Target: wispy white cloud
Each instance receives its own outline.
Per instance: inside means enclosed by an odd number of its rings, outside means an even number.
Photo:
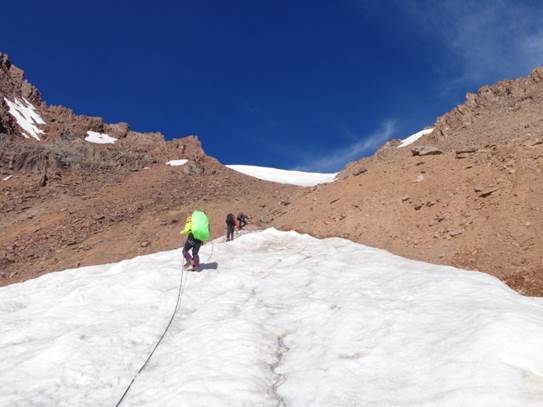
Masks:
[[[451,87],[459,83],[478,84],[504,78],[512,78],[529,73],[535,66],[543,64],[543,2],[522,2],[511,0],[442,0],[437,2],[428,0],[418,0],[410,3],[397,2],[419,26],[426,36],[434,35],[451,54],[451,58],[445,65],[441,58],[438,63],[441,73],[448,75],[447,87]]]
[[[342,168],[349,162],[360,158],[371,153],[391,138],[396,130],[396,124],[394,120],[386,120],[380,127],[380,128],[371,134],[365,137],[360,137],[351,144],[328,152],[325,156],[306,158],[305,163],[295,169],[303,171],[330,172],[338,171]],[[342,127],[343,131],[347,131],[352,138],[352,133],[344,127]]]

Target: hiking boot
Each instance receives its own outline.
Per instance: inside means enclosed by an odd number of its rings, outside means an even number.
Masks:
[[[196,272],[200,272],[200,266],[199,255],[198,257],[197,255],[193,257],[192,268],[191,270]]]

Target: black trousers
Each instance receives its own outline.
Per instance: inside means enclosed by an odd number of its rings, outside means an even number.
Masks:
[[[189,254],[189,250],[192,249],[192,257],[194,258],[198,258],[198,253],[201,246],[203,242],[197,239],[195,239],[191,232],[188,236],[186,241],[184,247],[183,251],[185,255],[185,258],[191,258],[186,256]]]
[[[235,225],[228,224],[227,227],[227,240],[232,240],[234,237],[234,231]]]

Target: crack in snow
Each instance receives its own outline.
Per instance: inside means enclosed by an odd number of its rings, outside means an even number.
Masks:
[[[280,365],[285,355],[290,349],[285,345],[284,340],[286,334],[284,333],[277,337],[276,361],[270,365],[271,370],[275,377],[271,387],[272,395],[276,398],[277,402],[276,407],[287,407],[287,404],[283,398],[279,393],[279,387],[285,383],[287,379],[285,375],[278,372],[277,369]]]

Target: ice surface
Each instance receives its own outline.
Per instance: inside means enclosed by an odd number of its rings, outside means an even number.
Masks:
[[[297,171],[278,169],[274,168],[244,165],[227,165],[227,167],[247,175],[260,179],[279,183],[296,185],[301,186],[313,186],[318,184],[334,182],[337,173],[317,173]]]
[[[489,275],[409,260],[338,238],[319,240],[306,235],[270,230],[244,235],[230,243],[215,242],[211,260],[212,242],[202,247],[203,272],[186,274],[181,308],[171,328],[145,370],[137,378],[123,405],[130,406],[417,406],[535,407],[543,405],[543,300],[520,296]],[[52,273],[33,280],[0,288],[0,361],[0,406],[113,406],[158,339],[176,301],[180,272],[181,254],[179,249],[140,257],[118,263]]]
[[[180,166],[185,164],[189,161],[185,159],[180,159],[178,160],[171,160],[165,163],[168,165],[173,166]]]
[[[433,128],[425,129],[424,129],[402,140],[402,143],[397,148],[401,148],[411,144],[418,140],[421,137],[427,134],[429,134],[433,131]]]
[[[108,134],[95,132],[93,131],[87,131],[88,136],[84,138],[86,139],[85,140],[92,143],[101,144],[113,144],[119,139],[109,136]]]
[[[8,106],[10,114],[16,119],[17,123],[21,128],[23,130],[22,135],[26,138],[32,137],[40,142],[40,134],[45,133],[37,126],[45,123],[32,104],[24,98],[22,100],[15,98],[13,102],[4,97],[4,100]]]

